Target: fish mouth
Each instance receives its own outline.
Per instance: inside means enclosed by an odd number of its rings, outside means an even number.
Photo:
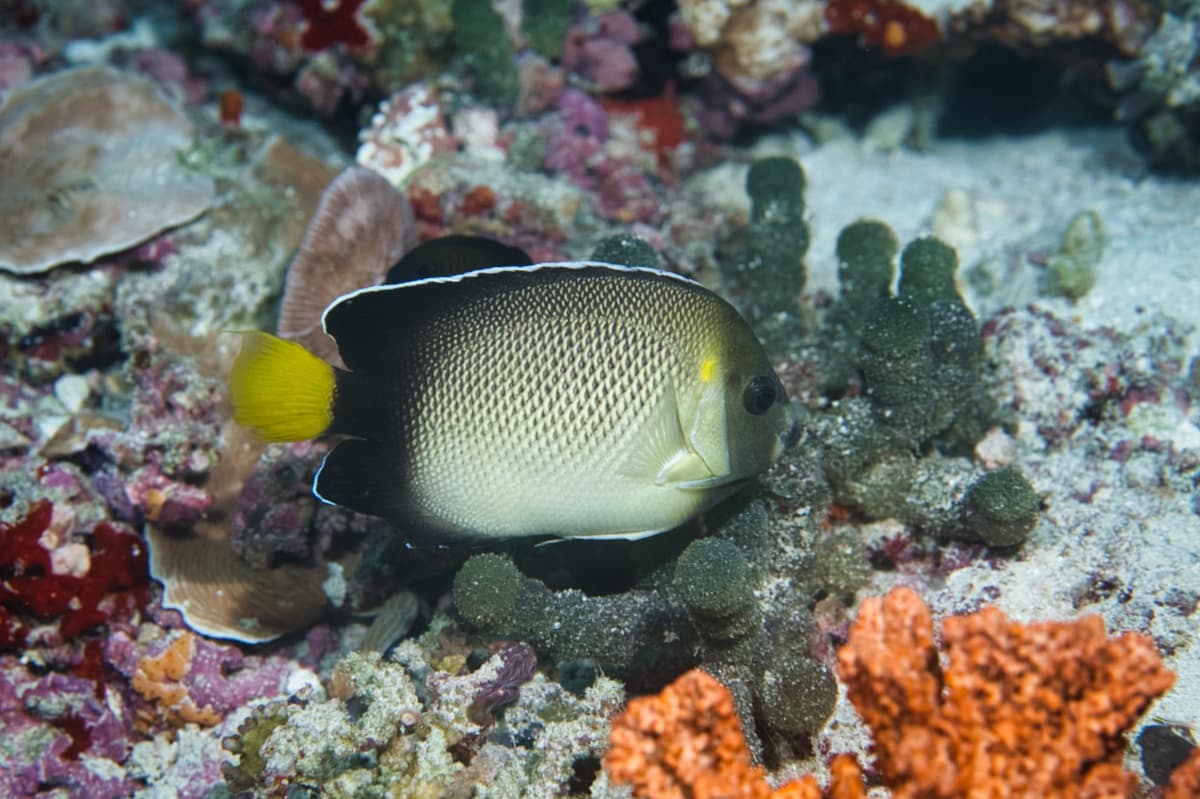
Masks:
[[[775,458],[780,457],[784,452],[797,446],[805,438],[805,428],[803,424],[802,415],[796,403],[789,403],[786,408],[786,426],[779,434],[776,447]]]

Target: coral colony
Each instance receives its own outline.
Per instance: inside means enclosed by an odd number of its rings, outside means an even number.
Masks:
[[[0,797],[422,797],[648,799],[1194,798],[1200,796],[1197,487],[1200,483],[1200,357],[1196,353],[1195,216],[1200,200],[1200,3],[838,0],[257,0],[173,3],[0,1],[0,731]],[[310,488],[331,440],[266,445],[234,422],[227,383],[241,331],[266,329],[340,364],[321,312],[336,297],[383,282],[414,247],[445,236],[480,236],[533,262],[594,260],[682,273],[727,299],[752,326],[790,398],[797,442],[742,491],[677,529],[636,541],[445,542],[316,500]]]

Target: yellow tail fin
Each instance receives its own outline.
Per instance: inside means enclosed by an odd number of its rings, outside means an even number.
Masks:
[[[264,440],[274,442],[300,441],[318,436],[332,424],[332,407],[335,376],[333,368],[298,344],[261,331],[242,333],[242,346],[231,370],[230,387],[235,419],[239,424],[251,428]]]

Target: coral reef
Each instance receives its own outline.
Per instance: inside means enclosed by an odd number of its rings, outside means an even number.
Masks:
[[[290,785],[303,785],[335,798],[386,790],[409,796],[465,795],[479,785],[491,795],[559,795],[556,788],[587,772],[587,762],[597,762],[608,734],[608,718],[624,697],[617,682],[601,676],[579,698],[535,671],[529,647],[508,646],[469,665],[477,653],[454,642],[447,619],[441,617],[419,638],[400,642],[389,661],[374,653],[353,653],[338,661],[328,683],[328,699],[314,691],[299,701],[267,703],[256,710],[225,743],[237,759],[224,768],[229,786],[267,796],[287,796]],[[540,756],[527,762],[527,753],[535,747]],[[584,791],[594,775],[583,778]]]
[[[178,156],[191,146],[192,125],[149,79],[107,67],[96,67],[58,73],[29,83],[9,95],[0,113],[0,158],[10,165],[0,182],[0,210],[5,224],[0,237],[0,268],[20,273],[38,272],[72,261],[90,262],[103,255],[133,247],[165,229],[190,221],[208,208],[213,199],[212,180],[185,168]]]
[[[0,1],[0,149],[19,168],[0,177],[11,229],[0,248],[26,245],[27,213],[59,222],[90,248],[133,225],[88,220],[87,203],[125,201],[115,178],[138,180],[142,223],[196,191],[204,207],[87,253],[76,248],[25,273],[0,272],[0,795],[101,796],[257,795],[550,797],[668,795],[667,772],[706,786],[729,779],[748,795],[864,797],[856,754],[875,793],[961,795],[968,768],[1016,770],[984,787],[1068,794],[1087,779],[1123,794],[1134,778],[1119,771],[1123,731],[1166,680],[1142,638],[1106,639],[1098,622],[1016,625],[987,604],[1022,619],[1101,612],[1110,628],[1142,631],[1179,674],[1179,685],[1142,736],[1143,794],[1194,796],[1197,759],[1189,735],[1196,668],[1195,492],[1200,468],[1200,377],[1186,255],[1195,249],[1194,185],[1162,182],[1110,133],[1065,126],[1013,140],[995,136],[1025,78],[1004,70],[966,88],[989,106],[979,138],[944,138],[959,84],[994,42],[1016,46],[1011,62],[1049,64],[1060,94],[1116,109],[1155,168],[1195,167],[1196,9],[1192,2],[682,0],[676,4],[602,0],[227,0],[181,3]],[[595,258],[675,270],[722,290],[754,319],[793,401],[804,436],[769,475],[685,528],[642,543],[413,549],[384,525],[316,502],[308,488],[327,444],[262,447],[231,426],[223,387],[239,330],[276,326],[319,348],[316,321],[328,296],[375,282],[418,240],[456,233],[488,235],[541,261]],[[933,609],[894,619],[869,601],[852,628],[859,592],[881,593],[898,584],[920,590]],[[830,670],[848,636],[852,696],[877,731],[877,766],[867,764],[868,738]],[[624,692],[655,693],[692,667],[704,669],[620,715],[608,768],[601,765]],[[886,154],[856,131],[908,119]],[[877,612],[888,619],[869,673],[863,631]],[[932,716],[884,705],[915,694]],[[28,111],[41,119],[32,137],[9,122]],[[706,740],[662,729],[720,725]],[[147,113],[121,112],[127,91],[146,101]],[[1036,715],[1052,703],[1096,715]],[[357,142],[359,166],[331,186]],[[151,164],[182,190],[144,181]],[[94,166],[77,152],[80,139],[99,145]],[[947,621],[939,649],[930,619],[959,613]],[[865,682],[909,690],[865,696]],[[92,83],[121,88],[99,104]],[[1096,83],[1106,63],[1114,97]],[[120,125],[100,125],[110,104]]]
[[[1174,678],[1146,636],[1131,632],[1109,639],[1100,618],[1092,615],[1072,622],[1016,623],[992,606],[972,615],[948,617],[940,627],[945,663],[941,666],[929,608],[915,591],[898,587],[885,597],[864,600],[839,657],[839,676],[847,683],[848,696],[873,732],[873,750],[881,777],[897,797],[937,796],[956,797],[995,792],[1062,797],[1099,795],[1132,796],[1137,778],[1121,768],[1123,737],[1149,703],[1171,686]]]

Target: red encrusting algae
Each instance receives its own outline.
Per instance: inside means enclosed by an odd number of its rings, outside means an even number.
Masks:
[[[65,641],[106,623],[113,616],[128,617],[146,602],[148,595],[147,555],[142,539],[119,525],[105,522],[96,525],[86,543],[86,558],[79,558],[81,563],[67,570],[61,566],[56,570],[51,549],[43,545],[43,539],[53,520],[53,503],[43,500],[32,505],[24,518],[15,524],[0,524],[0,650],[18,647],[26,642],[32,621],[45,622],[57,618],[57,632]]]

